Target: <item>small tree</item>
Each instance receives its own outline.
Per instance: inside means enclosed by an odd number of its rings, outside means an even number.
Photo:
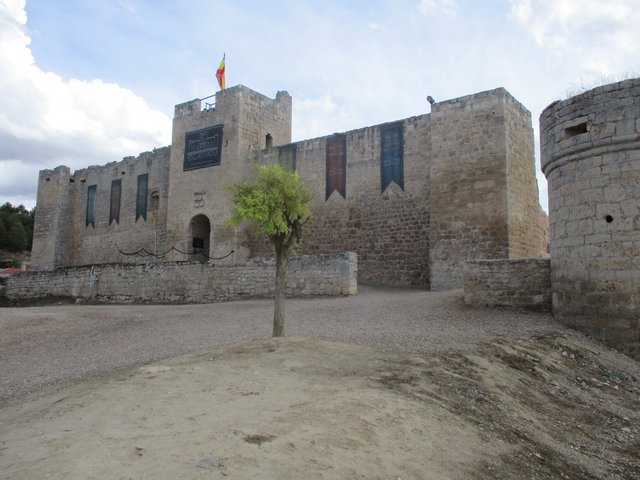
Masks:
[[[289,258],[301,238],[303,226],[310,217],[310,207],[311,193],[301,181],[297,173],[290,171],[277,164],[270,166],[256,165],[257,175],[255,180],[227,186],[234,205],[232,216],[228,220],[229,225],[236,225],[248,219],[256,232],[266,234],[273,246],[276,259],[275,299],[273,329],[273,337],[284,336],[285,304],[286,275]]]

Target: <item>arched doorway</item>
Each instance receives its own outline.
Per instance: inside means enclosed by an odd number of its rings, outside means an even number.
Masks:
[[[194,260],[204,262],[208,261],[210,249],[210,241],[211,225],[209,220],[203,213],[195,216],[191,219],[189,231],[190,235],[190,253],[194,253]]]

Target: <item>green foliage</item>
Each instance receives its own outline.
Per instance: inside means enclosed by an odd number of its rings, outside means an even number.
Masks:
[[[256,178],[252,181],[227,186],[234,204],[234,211],[226,223],[236,225],[244,221],[249,221],[256,232],[266,234],[272,242],[276,258],[275,299],[273,330],[273,337],[284,336],[286,276],[288,260],[301,236],[303,226],[310,217],[311,191],[301,182],[297,173],[288,170],[277,164],[266,166],[256,164]]]
[[[4,217],[3,219],[0,212],[0,249],[8,249],[4,246],[8,243],[8,230],[6,226],[5,227]]]
[[[256,177],[253,181],[237,183],[226,187],[231,194],[233,205],[233,213],[227,220],[228,225],[236,225],[245,221],[250,222],[256,232],[266,234],[271,241],[276,257],[275,307],[273,313],[273,337],[284,337],[284,315],[285,293],[287,285],[287,262],[302,234],[302,227],[312,214],[309,205],[311,201],[311,191],[303,185],[297,173],[288,170],[277,164],[269,166],[256,164]]]
[[[0,207],[0,249],[16,252],[26,250],[30,250],[32,245],[35,208],[29,211],[22,204],[15,208],[8,202]]]
[[[231,194],[234,207],[232,215],[226,222],[231,225],[236,225],[244,221],[249,221],[257,232],[266,234],[274,243],[287,242],[291,247],[299,239],[302,225],[310,218],[310,208],[311,192],[301,181],[297,173],[289,171],[278,164],[269,166],[255,165],[257,176],[253,181],[243,182],[225,187]]]
[[[24,251],[27,246],[27,239],[26,232],[23,225],[19,219],[13,216],[10,221],[10,225],[6,236],[8,240],[7,246],[9,251],[17,252]]]

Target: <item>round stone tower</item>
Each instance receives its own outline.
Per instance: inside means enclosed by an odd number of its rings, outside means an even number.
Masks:
[[[551,270],[554,315],[563,322],[586,332],[610,345],[636,357],[640,358],[640,79],[633,79],[596,88],[548,106],[540,117],[542,169],[548,181],[550,226]]]

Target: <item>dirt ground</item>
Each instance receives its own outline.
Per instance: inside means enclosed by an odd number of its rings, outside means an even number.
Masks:
[[[438,354],[405,354],[381,352],[369,347],[295,338],[259,340],[183,356],[97,380],[90,380],[0,409],[0,479],[293,479],[308,478],[331,479],[640,479],[640,364],[575,334],[563,332],[497,338],[468,350]]]

